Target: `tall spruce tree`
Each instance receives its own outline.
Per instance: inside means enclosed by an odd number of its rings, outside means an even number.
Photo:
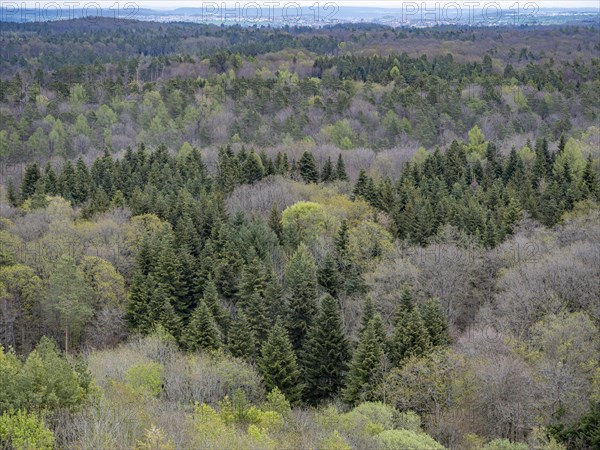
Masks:
[[[323,166],[322,172],[321,173],[321,181],[327,183],[325,182],[330,182],[335,180],[336,176],[335,171],[334,173],[331,157],[328,157],[326,161]]]
[[[247,315],[242,311],[238,311],[237,316],[232,320],[228,330],[227,343],[227,348],[233,356],[248,360],[253,360],[256,355],[256,350],[257,346],[256,339]]]
[[[317,165],[313,154],[309,151],[305,151],[302,156],[298,163],[299,173],[303,180],[308,183],[318,183],[319,179],[319,173]]]
[[[186,327],[182,337],[182,341],[187,350],[194,351],[198,349],[215,350],[220,347],[220,341],[218,332],[212,315],[209,308],[204,301],[201,301],[192,314],[190,321]]]
[[[382,373],[384,365],[385,357],[384,347],[377,330],[377,324],[374,317],[369,323],[360,338],[359,344],[354,354],[346,380],[346,385],[343,392],[345,400],[352,405],[365,401],[371,401],[376,399],[375,389],[377,385],[376,380]]]
[[[337,160],[335,173],[335,177],[339,180],[344,181],[348,181],[349,179],[348,175],[347,175],[344,161],[341,153],[340,153]]]
[[[432,346],[442,346],[447,345],[450,341],[447,323],[438,298],[432,298],[423,304],[421,315],[425,326],[429,334],[429,339]]]
[[[397,308],[394,333],[390,345],[390,357],[393,364],[398,365],[411,356],[422,356],[430,347],[429,333],[421,317],[420,312],[414,303],[412,293],[408,287],[404,287],[402,291],[400,303]]]
[[[287,288],[288,302],[288,328],[290,332],[290,336],[294,349],[299,352],[302,348],[307,334],[316,313],[317,289],[317,285],[316,264],[305,245],[301,244],[285,267],[285,283]]]
[[[318,271],[318,281],[321,287],[330,295],[334,297],[337,297],[341,282],[336,260],[332,254],[327,254],[321,266]]]
[[[305,385],[305,399],[312,404],[334,397],[341,390],[350,355],[348,342],[343,329],[340,307],[337,300],[330,295],[325,295],[321,301],[321,308],[317,319],[309,331],[302,361],[303,378]]]
[[[265,385],[267,391],[277,388],[281,391],[292,404],[297,403],[301,397],[303,386],[300,382],[300,371],[297,363],[297,359],[287,332],[282,322],[278,320],[272,329],[267,340],[263,345],[261,349],[261,354],[258,363]]]

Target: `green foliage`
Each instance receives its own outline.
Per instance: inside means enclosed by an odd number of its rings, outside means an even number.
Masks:
[[[284,395],[293,404],[299,401],[303,387],[300,381],[300,373],[297,363],[297,359],[287,332],[281,321],[278,321],[271,330],[267,340],[261,348],[261,354],[258,363],[264,379],[265,387],[270,391],[277,387]]]
[[[0,442],[16,450],[50,450],[54,448],[54,434],[45,426],[44,421],[35,415],[19,410],[14,413],[3,413],[0,417]]]
[[[297,352],[302,349],[310,327],[317,312],[317,280],[316,265],[314,260],[305,245],[301,244],[286,265],[285,270],[285,283],[288,295],[288,316],[287,321],[290,338],[294,348]]]
[[[347,377],[344,393],[345,399],[351,404],[355,405],[361,401],[370,401],[375,399],[376,381],[383,368],[384,359],[385,355],[382,341],[378,331],[376,316],[369,323],[360,337],[359,345],[354,354]]]
[[[164,381],[164,369],[162,365],[156,362],[149,362],[134,365],[127,370],[124,375],[126,381],[137,395],[153,397],[160,395]]]
[[[302,352],[303,356],[302,360],[303,376],[305,387],[305,399],[311,403],[315,403],[335,397],[341,389],[350,356],[349,347],[342,324],[341,313],[338,301],[330,295],[322,297],[320,311],[308,334],[306,343]]]
[[[407,430],[386,430],[376,436],[377,445],[379,449],[390,450],[401,450],[409,448],[416,450],[442,450],[445,448],[429,436],[423,433],[417,433]]]
[[[215,350],[220,347],[220,341],[218,332],[211,312],[205,301],[201,301],[193,313],[189,323],[186,327],[182,338],[186,348],[192,351],[199,349],[211,350]]]

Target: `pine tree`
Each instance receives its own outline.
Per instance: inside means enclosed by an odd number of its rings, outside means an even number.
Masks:
[[[341,282],[336,261],[332,254],[327,254],[321,266],[318,271],[318,281],[325,291],[333,297],[337,297]]]
[[[333,166],[332,164],[331,157],[328,157],[325,163],[324,164],[321,174],[321,181],[324,182],[330,182],[335,180],[335,175],[336,175],[333,170]]]
[[[320,312],[316,321],[309,331],[305,348],[303,352],[303,377],[305,384],[305,397],[308,402],[315,404],[321,401],[334,397],[341,390],[350,355],[348,343],[343,329],[340,308],[337,300],[330,295],[325,295],[321,302]]]
[[[442,346],[447,345],[450,341],[448,330],[447,322],[441,309],[439,300],[435,298],[432,298],[423,304],[421,315],[425,326],[429,334],[429,339],[432,346]]]
[[[275,323],[277,318],[283,318],[287,317],[287,306],[285,300],[284,293],[275,273],[273,271],[270,275],[268,282],[265,289],[265,299],[268,309],[269,326]]]
[[[268,220],[268,224],[271,229],[277,236],[281,243],[281,240],[283,232],[282,223],[281,224],[282,217],[281,213],[277,207],[275,203],[273,203]]]
[[[371,296],[367,296],[365,302],[362,313],[361,324],[359,331],[359,336],[362,335],[367,328],[371,320],[375,317],[376,313],[376,309]]]
[[[184,345],[188,350],[193,351],[200,349],[215,350],[219,348],[220,344],[219,335],[211,313],[205,302],[202,300],[192,314],[190,321],[185,330],[182,339]]]
[[[81,204],[85,203],[88,199],[90,194],[91,182],[91,178],[87,167],[84,162],[82,158],[79,158],[76,164],[76,169],[75,173],[73,189],[72,194],[73,201],[77,204]]]
[[[18,193],[17,189],[16,189],[12,178],[8,178],[7,191],[7,198],[11,206],[15,207],[19,206],[20,202],[19,194]]]
[[[237,315],[231,322],[228,332],[227,347],[229,351],[233,356],[249,360],[253,360],[256,355],[256,338],[252,329],[247,315],[242,311],[238,311]]]
[[[300,400],[303,387],[300,383],[300,372],[298,368],[297,359],[287,332],[281,321],[278,320],[270,332],[267,340],[262,347],[258,364],[264,380],[266,390],[269,391],[277,387],[286,397],[292,404],[296,403]]]
[[[346,172],[344,161],[341,153],[340,153],[337,160],[335,173],[335,177],[339,180],[343,181],[347,181],[349,180],[348,176]]]
[[[40,169],[37,163],[32,163],[27,165],[24,172],[23,179],[21,187],[21,196],[23,200],[30,198],[35,192],[38,181],[41,177]]]
[[[343,392],[345,400],[352,405],[365,401],[371,401],[376,399],[375,392],[377,384],[376,379],[380,376],[383,369],[385,353],[383,345],[378,334],[376,321],[374,317],[369,323],[366,329],[360,337],[359,345],[354,353],[346,381],[346,385]]]
[[[288,328],[290,332],[290,336],[293,346],[296,351],[300,351],[303,346],[305,338],[314,318],[316,311],[317,287],[316,265],[313,258],[304,244],[301,244],[285,267],[285,281],[287,289],[289,310],[288,315]]]
[[[262,162],[260,156],[255,153],[252,149],[244,161],[242,168],[243,177],[245,182],[249,184],[252,184],[262,179],[265,175],[265,169]]]
[[[302,156],[298,163],[300,175],[305,182],[310,183],[318,183],[319,179],[319,173],[315,159],[312,153],[308,151],[305,151]]]
[[[210,276],[204,287],[204,292],[202,301],[206,304],[221,332],[225,333],[228,327],[229,321],[229,316],[227,312],[220,303],[217,287]]]
[[[428,331],[421,317],[419,309],[415,306],[411,291],[406,286],[402,292],[400,303],[397,308],[394,333],[391,344],[390,353],[391,360],[395,365],[399,365],[406,359],[412,356],[422,356],[431,346]]]
[[[262,296],[255,292],[245,301],[241,308],[247,316],[252,330],[258,341],[262,342],[266,337],[270,328],[268,319],[269,313],[267,304]]]
[[[347,220],[343,219],[335,239],[335,247],[338,258],[338,266],[340,271],[344,272],[347,265],[348,258],[349,238],[349,229]]]

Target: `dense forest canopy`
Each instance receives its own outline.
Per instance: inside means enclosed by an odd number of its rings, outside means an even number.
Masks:
[[[252,28],[97,19],[24,24],[2,23],[0,84],[0,448],[231,448],[590,449],[600,447],[600,40],[594,27],[441,27],[405,29],[350,24],[321,28]]]

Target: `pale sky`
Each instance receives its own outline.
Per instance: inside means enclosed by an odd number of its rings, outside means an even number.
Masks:
[[[498,3],[502,8],[514,9],[516,4],[523,8],[529,4],[534,4],[541,8],[553,7],[570,8],[597,8],[600,12],[599,0],[539,0],[535,1],[521,0],[439,0],[435,1],[425,0],[404,1],[400,0],[337,0],[333,1],[325,0],[200,0],[67,0],[25,0],[0,0],[0,6],[25,5],[29,7],[57,5],[76,8],[95,3],[101,6],[118,4],[121,8],[131,3],[143,8],[160,9],[172,9],[180,7],[194,7],[201,8],[205,5],[212,4],[232,6],[237,3],[241,5],[255,3],[265,8],[289,5],[295,3],[306,7],[318,4],[322,7],[329,3],[341,6],[380,7],[391,8],[402,8],[402,3],[413,3],[429,5],[455,3],[462,5],[480,3],[470,7],[476,7],[492,3]]]

